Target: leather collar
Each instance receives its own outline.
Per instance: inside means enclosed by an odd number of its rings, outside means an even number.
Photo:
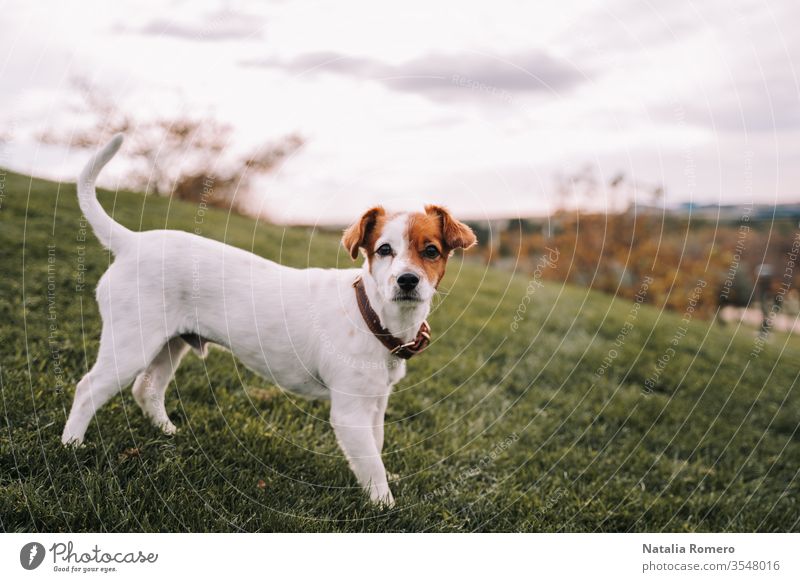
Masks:
[[[391,334],[381,323],[378,315],[371,306],[368,298],[362,278],[359,276],[353,283],[360,312],[365,322],[372,333],[392,354],[404,359],[408,359],[426,349],[430,343],[431,331],[429,324],[425,320],[421,325],[415,339],[409,342],[404,342]]]

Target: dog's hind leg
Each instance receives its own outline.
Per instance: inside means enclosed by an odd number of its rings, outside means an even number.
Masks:
[[[91,370],[78,382],[71,410],[62,435],[62,443],[67,444],[81,444],[88,426],[96,411],[121,389],[129,385],[156,355],[163,340],[148,334],[140,333],[138,328],[113,329],[108,325],[104,325],[97,360]]]
[[[150,418],[154,425],[161,429],[165,434],[175,434],[176,428],[169,418],[165,408],[165,393],[183,356],[188,352],[190,345],[178,336],[169,341],[165,345],[143,372],[137,376],[133,386],[133,396],[146,416]]]

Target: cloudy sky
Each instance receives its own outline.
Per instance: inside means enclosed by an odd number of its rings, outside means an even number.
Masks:
[[[39,146],[31,136],[44,129],[68,131],[78,123],[72,79],[83,76],[121,106],[144,118],[185,110],[231,122],[236,128],[232,152],[297,131],[308,144],[276,174],[257,184],[266,214],[281,221],[345,222],[371,203],[403,207],[431,201],[447,204],[459,214],[471,218],[544,213],[555,208],[554,177],[589,166],[605,180],[621,171],[644,184],[664,184],[667,203],[760,203],[800,201],[800,36],[800,4],[794,1],[633,2],[542,1],[436,2],[411,0],[401,3],[283,1],[266,2],[162,1],[31,2],[19,0],[2,3],[3,33],[0,37],[0,133],[12,136],[2,148],[0,165],[46,177],[73,178],[87,153]],[[589,203],[601,209],[611,204],[602,191]]]

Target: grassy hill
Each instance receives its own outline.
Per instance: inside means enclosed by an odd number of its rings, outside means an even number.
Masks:
[[[73,186],[8,174],[0,185],[0,391],[3,395],[0,440],[0,529],[8,531],[570,531],[798,531],[800,446],[798,438],[800,347],[796,338],[775,334],[759,353],[751,329],[720,328],[705,321],[682,323],[679,315],[573,287],[529,285],[529,274],[494,270],[460,257],[452,259],[444,287],[449,291],[430,317],[436,339],[429,351],[409,363],[409,373],[389,403],[385,464],[399,479],[392,485],[398,504],[391,512],[369,507],[342,458],[327,420],[328,405],[288,396],[242,367],[229,353],[215,349],[206,361],[188,355],[167,395],[167,409],[180,430],[176,437],[163,437],[142,415],[127,389],[100,411],[88,431],[85,448],[62,449],[59,438],[76,382],[93,362],[98,345],[99,319],[92,290],[110,260],[81,221]],[[219,211],[200,212],[190,205],[128,193],[103,193],[100,200],[123,223],[134,229],[169,228],[193,230],[293,266],[351,265],[332,234],[270,226]]]

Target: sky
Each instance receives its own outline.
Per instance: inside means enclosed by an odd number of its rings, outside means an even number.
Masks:
[[[0,137],[0,166],[44,177],[74,180],[89,152],[37,144],[35,134],[51,129],[65,134],[86,121],[76,109],[75,78],[87,78],[96,89],[141,120],[185,111],[231,123],[236,128],[229,148],[232,153],[297,132],[307,144],[272,175],[258,181],[251,195],[264,215],[278,222],[347,223],[374,203],[401,210],[427,203],[443,203],[459,216],[475,219],[546,214],[567,203],[614,210],[615,200],[603,187],[592,197],[568,201],[557,194],[556,179],[589,168],[604,183],[622,172],[635,183],[664,186],[666,206],[684,202],[736,204],[800,202],[800,83],[798,79],[800,2],[759,0],[690,2],[579,1],[405,2],[229,1],[0,1],[4,33],[0,37]],[[103,180],[110,187],[123,168],[111,165]],[[643,188],[636,202],[651,203]]]

